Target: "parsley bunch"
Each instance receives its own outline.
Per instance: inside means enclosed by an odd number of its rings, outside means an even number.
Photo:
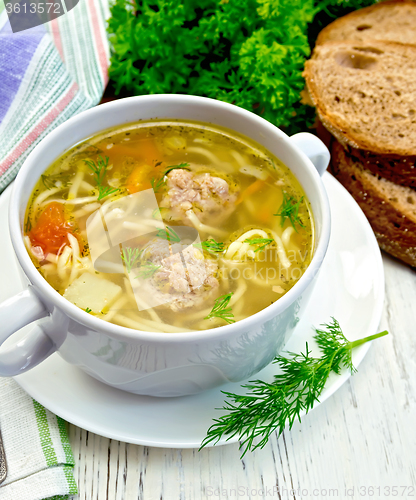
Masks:
[[[332,20],[333,11],[337,16],[375,2],[370,0],[213,0],[115,0],[112,6],[108,30],[112,47],[110,74],[116,94],[136,95],[164,93],[180,93],[205,96],[229,102],[254,112],[277,125],[291,128],[290,132],[305,126],[313,116],[313,111],[300,103],[300,93],[304,87],[302,72],[305,60],[309,57],[316,29],[313,22],[320,28]]]

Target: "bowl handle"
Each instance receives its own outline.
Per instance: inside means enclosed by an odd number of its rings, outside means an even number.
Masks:
[[[51,318],[41,325],[34,325],[30,333],[13,345],[0,351],[0,376],[14,376],[31,369],[57,350],[56,345],[47,333]],[[0,304],[0,346],[12,335],[23,327],[41,318],[48,316],[49,314],[44,305],[34,292],[30,286],[28,289],[12,297]]]
[[[305,132],[301,132],[290,137],[290,141],[308,157],[312,161],[321,177],[326,170],[329,164],[330,158],[329,150],[321,140],[313,134]]]

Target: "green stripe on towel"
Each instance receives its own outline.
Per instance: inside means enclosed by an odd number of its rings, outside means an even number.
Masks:
[[[45,408],[36,401],[34,399],[33,401],[35,412],[41,445],[45,458],[46,462],[48,466],[53,466],[58,464],[57,458],[51,437],[48,423]]]
[[[57,420],[59,431],[60,436],[66,459],[66,464],[69,465],[74,466],[75,462],[69,440],[65,421],[61,418],[57,416]]]
[[[66,477],[68,484],[69,490],[69,494],[73,495],[78,493],[78,490],[76,482],[73,474],[73,470],[72,466],[64,466],[64,473]]]
[[[58,465],[58,461],[51,435],[49,425],[45,408],[36,401],[33,400],[41,446],[48,466],[54,466]],[[73,467],[75,463],[72,451],[70,445],[65,422],[62,418],[56,416],[62,447],[65,454],[66,464],[61,466],[68,485],[68,495],[74,495],[78,493],[77,486],[73,473]],[[66,500],[68,496],[63,496],[58,495],[47,500]]]

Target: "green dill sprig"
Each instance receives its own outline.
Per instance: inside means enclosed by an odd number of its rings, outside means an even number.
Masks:
[[[254,251],[256,253],[260,251],[266,249],[264,248],[275,241],[273,239],[265,238],[253,238],[251,239],[247,239],[243,242],[254,246],[259,245]]]
[[[163,178],[167,176],[170,172],[176,169],[180,169],[189,170],[191,169],[187,168],[191,165],[188,163],[181,163],[181,164],[169,166],[164,172],[162,175]]]
[[[147,262],[142,263],[139,269],[139,271],[137,275],[137,278],[141,278],[146,279],[153,277],[154,275],[161,267],[160,265],[157,265],[150,261],[145,261]]]
[[[211,238],[207,240],[200,243],[193,244],[193,246],[197,248],[205,251],[214,255],[223,252],[225,247],[225,244],[221,242],[218,242]]]
[[[152,214],[152,218],[156,220],[163,220],[162,211],[163,210],[170,210],[166,207],[160,207],[154,210],[153,210]]]
[[[151,181],[151,185],[155,193],[159,192],[159,191],[166,181],[166,178],[168,174],[172,171],[176,169],[182,169],[189,170],[189,163],[182,163],[178,165],[173,165],[166,168],[162,175],[160,179],[152,178]]]
[[[70,179],[71,175],[65,174],[59,173],[61,174],[49,175],[41,175],[41,180],[45,188],[49,190],[55,188],[58,181],[62,182],[62,187],[67,187],[71,185]]]
[[[237,435],[241,443],[240,448],[244,448],[242,456],[248,451],[264,447],[272,433],[276,431],[279,436],[287,425],[290,430],[296,419],[301,420],[300,414],[311,410],[321,394],[331,371],[340,374],[342,368],[347,368],[352,373],[356,371],[352,363],[352,350],[360,345],[388,334],[387,330],[350,343],[344,335],[338,322],[332,317],[332,323],[322,325],[325,329],[317,329],[314,338],[323,354],[320,358],[313,358],[306,342],[305,353],[297,354],[288,352],[289,357],[277,355],[273,362],[279,365],[281,373],[274,376],[274,381],[270,383],[259,380],[252,381],[242,386],[249,391],[246,395],[240,395],[223,391],[227,398],[222,409],[229,413],[214,420],[214,424],[209,429],[200,449],[211,443],[215,444],[222,437],[227,435],[229,439]]]
[[[91,310],[88,306],[85,310],[85,312],[89,314],[90,313],[92,312],[92,308]]]
[[[159,229],[157,232],[156,236],[160,238],[168,240],[169,242],[173,242],[177,243],[181,241],[181,239],[178,234],[174,231],[174,229],[168,226],[167,225],[167,229]]]
[[[209,319],[215,317],[221,318],[230,324],[235,322],[231,307],[227,307],[231,299],[233,292],[224,295],[217,298],[211,311],[205,319]]]
[[[151,181],[151,185],[155,193],[158,193],[164,183],[164,179],[163,177],[160,179],[152,178]]]
[[[29,233],[31,231],[32,227],[31,219],[30,216],[28,216],[25,224],[25,233]]]
[[[283,195],[283,200],[278,212],[272,215],[281,216],[281,226],[282,228],[287,218],[289,220],[293,228],[297,231],[295,224],[299,224],[299,226],[304,227],[304,225],[301,220],[298,214],[300,205],[303,201],[304,197],[302,196],[297,202],[296,198],[284,192]]]
[[[130,273],[132,269],[140,259],[143,252],[142,248],[141,250],[137,248],[125,247],[127,248],[123,248],[121,253],[121,257],[124,262],[125,263],[127,272]]]
[[[98,197],[98,201],[112,194],[120,190],[117,188],[112,188],[108,186],[103,186],[104,178],[106,174],[108,166],[109,158],[107,155],[105,159],[100,155],[98,158],[97,162],[90,160],[84,160],[87,166],[91,169],[94,174],[94,178],[98,188],[99,192]]]

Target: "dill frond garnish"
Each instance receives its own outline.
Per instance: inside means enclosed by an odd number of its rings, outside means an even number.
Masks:
[[[388,334],[387,330],[352,342],[345,337],[337,320],[332,317],[332,322],[322,325],[324,329],[317,329],[314,338],[323,354],[320,358],[312,357],[307,342],[304,353],[297,354],[289,352],[288,357],[279,355],[272,362],[280,366],[281,373],[274,376],[274,381],[270,383],[259,380],[252,381],[242,386],[249,391],[246,395],[240,395],[223,391],[227,398],[222,409],[228,412],[214,421],[201,445],[200,449],[211,443],[215,444],[221,437],[227,435],[229,439],[238,435],[241,443],[240,448],[244,448],[242,456],[249,450],[254,450],[265,446],[271,434],[276,431],[279,436],[287,425],[290,430],[296,419],[301,420],[300,414],[311,410],[321,394],[331,372],[339,374],[344,367],[352,373],[356,371],[352,363],[352,350],[360,345]]]
[[[117,188],[112,188],[108,186],[103,186],[104,178],[106,174],[108,166],[109,158],[107,155],[105,159],[100,155],[98,158],[97,162],[90,160],[84,160],[87,166],[91,169],[94,174],[94,179],[96,183],[99,192],[98,197],[98,201],[112,194],[120,190]]]
[[[154,275],[161,267],[160,265],[157,265],[150,261],[146,261],[145,263],[141,264],[137,277],[137,278],[141,278],[146,279],[153,277]]]
[[[188,163],[181,163],[181,164],[169,166],[164,172],[162,175],[162,179],[163,178],[169,174],[172,170],[179,169],[190,170],[188,167],[191,165]]]
[[[304,197],[302,196],[297,202],[296,198],[284,192],[283,195],[283,201],[277,213],[272,215],[281,216],[281,226],[282,228],[287,218],[289,220],[293,228],[297,231],[295,224],[299,224],[299,226],[304,227],[304,225],[301,220],[298,214],[300,205],[303,201]]]
[[[230,324],[235,322],[231,307],[227,307],[231,299],[233,292],[224,295],[217,298],[211,312],[203,319],[209,319],[215,317],[221,318]]]
[[[265,238],[254,238],[250,239],[247,239],[243,242],[254,246],[258,245],[258,246],[254,251],[255,253],[265,249],[265,247],[274,242],[274,240],[273,239]]]
[[[159,192],[160,188],[163,186],[164,182],[164,178],[162,176],[162,178],[158,180],[154,178],[151,179],[151,185],[155,193]]]
[[[156,236],[160,238],[168,240],[170,242],[179,242],[182,240],[181,239],[177,233],[171,227],[167,226],[167,229],[159,229],[157,232]]]
[[[166,168],[162,175],[160,179],[152,178],[151,181],[151,185],[155,193],[159,192],[159,191],[166,181],[166,176],[172,171],[176,169],[180,169],[191,170],[188,168],[190,164],[188,163],[180,163],[182,164],[174,165],[170,166]]]
[[[214,239],[209,239],[200,243],[193,244],[193,246],[197,248],[205,251],[214,255],[218,253],[220,253],[224,251],[225,245],[224,243],[215,241]]]
[[[71,185],[70,180],[70,175],[60,173],[62,174],[50,175],[41,175],[41,180],[46,189],[50,190],[51,189],[55,188],[58,181],[62,183],[62,187],[67,187]]]
[[[28,233],[30,232],[32,228],[32,225],[31,220],[29,215],[26,221],[25,228],[25,232]]]
[[[157,209],[153,210],[152,214],[152,218],[156,220],[163,220],[162,211],[163,210],[170,210],[166,207],[158,207]]]
[[[144,251],[137,248],[125,247],[127,248],[123,248],[121,253],[121,257],[124,262],[125,263],[127,272],[130,273],[132,269],[136,264],[139,260],[143,252]]]
[[[85,312],[90,313],[92,312],[92,308],[91,310],[88,306],[85,310]]]

